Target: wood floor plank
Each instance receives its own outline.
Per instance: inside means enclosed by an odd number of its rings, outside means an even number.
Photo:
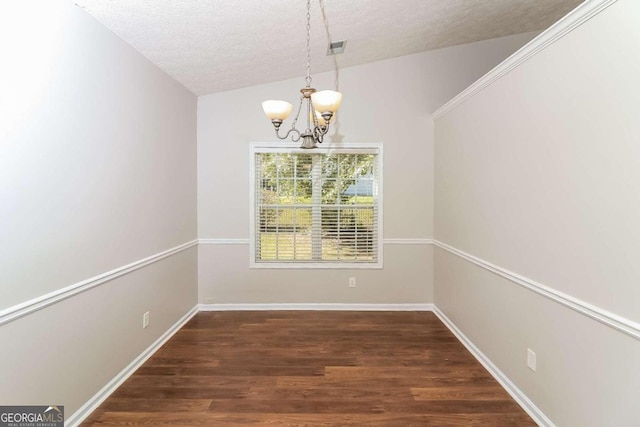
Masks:
[[[428,387],[417,387],[411,388],[411,392],[415,400],[505,400],[510,400],[505,390],[497,384],[489,383],[483,386],[474,385],[472,386],[450,386]]]
[[[249,388],[245,387],[183,387],[179,388],[175,387],[165,387],[151,386],[143,387],[135,385],[125,384],[116,391],[112,396],[121,399],[127,398],[132,399],[146,398],[155,399],[164,399],[168,400],[175,399],[212,399],[216,398],[231,399],[241,398],[247,395]]]
[[[528,416],[436,317],[429,312],[363,312],[272,311],[268,312],[217,312],[199,313],[160,349],[96,410],[82,425],[94,426],[236,426],[240,425],[301,426],[367,425],[374,426],[426,425],[431,426],[510,426],[535,425]]]
[[[410,377],[394,378],[385,378],[383,382],[380,379],[368,377],[348,377],[334,378],[320,377],[319,382],[310,382],[309,377],[295,377],[277,377],[276,380],[278,387],[305,389],[311,387],[320,387],[322,386],[340,388],[341,387],[365,387],[374,388],[381,387],[381,383],[386,387],[404,387],[408,389],[415,387],[436,387],[461,384],[467,387],[487,383],[496,384],[495,380],[491,377],[476,378],[470,377],[465,378],[459,377],[417,378]]]
[[[120,398],[111,396],[105,403],[101,409],[105,412],[115,412],[120,411],[133,412],[162,412],[166,413],[185,412],[191,412],[195,413],[207,411],[212,402],[212,399],[188,399],[184,398],[176,399],[162,399],[146,397],[144,398]]]
[[[102,426],[130,426],[134,425],[157,426],[238,426],[246,425],[263,426],[342,426],[347,425],[370,426],[427,426],[450,427],[468,426],[503,427],[535,426],[534,421],[523,419],[521,413],[502,413],[498,420],[494,414],[410,414],[403,413],[367,414],[334,414],[329,418],[324,414],[292,414],[270,413],[257,414],[249,413],[226,413],[222,414],[208,413],[179,413],[163,414],[162,418],[153,412],[143,413],[133,412],[106,412],[91,425]]]

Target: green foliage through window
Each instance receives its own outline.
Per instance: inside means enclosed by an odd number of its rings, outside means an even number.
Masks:
[[[378,232],[377,214],[378,210],[377,154],[314,153],[308,154],[264,152],[256,154],[255,162],[256,192],[256,262],[377,262]]]

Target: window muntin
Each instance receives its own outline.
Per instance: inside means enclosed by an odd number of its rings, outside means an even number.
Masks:
[[[252,150],[252,266],[275,267],[315,266],[332,267],[381,267],[381,206],[380,147],[376,145],[348,149],[310,150],[289,149],[254,146]]]

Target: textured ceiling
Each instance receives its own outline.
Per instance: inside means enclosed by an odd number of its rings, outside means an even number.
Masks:
[[[194,93],[200,95],[260,84],[304,75],[306,67],[305,38],[306,1],[299,0],[74,0],[77,4]],[[582,0],[322,0],[333,41],[347,39],[346,52],[338,56],[339,67],[343,67],[455,45],[509,35],[545,29],[579,4]],[[320,7],[319,0],[312,0],[311,12],[312,73],[332,70],[334,61],[325,55],[328,44]]]

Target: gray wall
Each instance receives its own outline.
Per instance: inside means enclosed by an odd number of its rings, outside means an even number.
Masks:
[[[345,142],[382,142],[384,146],[384,239],[395,239],[384,246],[384,270],[283,270],[249,269],[249,144],[253,141],[274,141],[273,128],[262,112],[262,100],[285,98],[294,104],[304,80],[300,78],[199,97],[198,104],[198,223],[199,237],[205,239],[241,239],[232,245],[202,244],[199,250],[199,296],[202,303],[210,296],[217,303],[432,303],[432,245],[410,244],[412,239],[430,239],[433,235],[433,123],[430,113],[532,38],[531,33],[464,45],[342,69],[340,73],[340,90],[344,92],[343,104],[338,114],[339,132]],[[313,87],[333,88],[333,73],[314,75]],[[349,275],[358,278],[357,288],[347,288]]]
[[[494,265],[546,286],[554,293],[632,325],[640,321],[640,265],[635,258],[640,254],[640,157],[638,107],[640,103],[640,44],[640,2],[620,0],[461,104],[439,117],[435,123],[435,239]],[[552,421],[561,426],[627,426],[640,424],[637,398],[640,385],[640,343],[637,338],[608,326],[441,249],[435,249],[435,303]],[[527,347],[537,352],[537,373],[526,368]]]
[[[4,2],[0,7],[3,61],[1,85],[0,164],[0,321],[17,307],[115,269],[196,239],[196,97],[68,0],[34,2]],[[0,402],[4,404],[63,404],[69,416],[197,303],[197,249],[191,248],[0,326]],[[151,327],[142,330],[142,313],[151,311]]]

